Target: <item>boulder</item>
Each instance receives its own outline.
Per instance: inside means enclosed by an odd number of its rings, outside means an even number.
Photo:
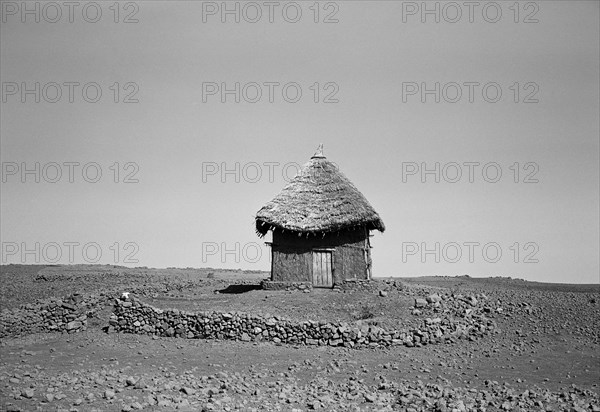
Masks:
[[[69,331],[81,328],[82,327],[82,323],[78,321],[72,321],[67,323],[66,329]]]
[[[417,308],[419,308],[427,306],[427,302],[426,300],[421,298],[417,298],[416,300],[415,298],[415,305],[413,305]]]
[[[431,294],[426,298],[427,302],[432,303],[440,302],[441,301],[441,297],[437,294]]]

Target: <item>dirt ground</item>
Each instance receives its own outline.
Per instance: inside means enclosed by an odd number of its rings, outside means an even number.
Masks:
[[[598,397],[600,378],[600,295],[598,285],[549,285],[510,279],[479,279],[464,277],[402,278],[407,285],[423,285],[461,293],[482,292],[502,302],[507,312],[495,319],[501,332],[473,341],[409,348],[401,346],[384,349],[354,349],[224,341],[193,340],[103,333],[103,319],[90,319],[88,331],[77,334],[39,334],[2,339],[0,350],[0,410],[34,411],[209,410],[404,410],[408,411],[431,410],[552,410],[599,411]],[[172,282],[175,278],[189,283],[187,287],[154,292],[144,298],[153,306],[178,308],[192,311],[215,310],[269,313],[291,319],[334,320],[354,321],[370,314],[369,321],[387,326],[410,325],[413,294],[395,290],[384,297],[368,292],[340,293],[322,289],[311,293],[260,290],[253,287],[266,273],[225,272],[212,269],[132,269],[109,267],[38,267],[6,266],[2,268],[2,309],[9,308],[50,296],[62,296],[78,291],[100,290],[110,285],[126,289],[135,285]],[[231,287],[243,279],[246,285]]]

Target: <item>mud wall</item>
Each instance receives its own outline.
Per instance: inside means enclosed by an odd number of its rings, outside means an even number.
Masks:
[[[299,236],[294,232],[285,232],[275,231],[273,235],[272,252],[272,281],[279,282],[312,282],[312,249],[332,249],[333,255],[333,284],[338,284],[347,279],[367,279],[367,270],[364,252],[366,235],[364,231],[356,230],[327,234],[323,236]]]

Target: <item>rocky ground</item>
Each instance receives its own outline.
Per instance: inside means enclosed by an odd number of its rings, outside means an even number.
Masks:
[[[88,329],[79,333],[47,333],[5,338],[1,342],[0,381],[0,410],[44,411],[201,410],[313,410],[500,411],[504,410],[541,411],[600,411],[599,386],[600,378],[600,294],[597,286],[550,287],[527,282],[490,279],[486,282],[467,278],[403,279],[408,287],[390,290],[385,296],[371,292],[344,293],[261,291],[250,288],[244,293],[218,293],[244,276],[250,286],[261,275],[199,271],[190,276],[180,269],[171,279],[166,271],[133,270],[129,278],[125,268],[92,267],[82,271],[57,268],[25,268],[21,280],[13,281],[17,268],[3,269],[2,283],[26,303],[42,298],[109,287],[138,288],[140,299],[170,307],[180,305],[204,309],[205,305],[229,307],[248,302],[247,310],[280,312],[293,318],[298,307],[327,303],[331,311],[303,309],[302,316],[323,314],[344,321],[359,318],[371,322],[408,325],[421,317],[429,316],[427,308],[414,309],[414,299],[424,297],[433,290],[441,294],[468,296],[484,293],[497,310],[489,314],[498,326],[498,332],[470,341],[415,347],[396,346],[370,349],[216,340],[186,339],[102,332],[111,312],[110,308],[88,321]],[[344,307],[350,297],[355,306]]]

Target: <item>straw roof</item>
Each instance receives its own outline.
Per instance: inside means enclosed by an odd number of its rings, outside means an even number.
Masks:
[[[323,156],[321,145],[317,152],[280,193],[257,212],[256,219],[256,233],[263,237],[270,229],[283,229],[308,234],[334,232],[344,229],[349,229],[365,227],[369,230],[376,229],[383,232],[385,228],[383,221],[367,200],[339,169]]]

